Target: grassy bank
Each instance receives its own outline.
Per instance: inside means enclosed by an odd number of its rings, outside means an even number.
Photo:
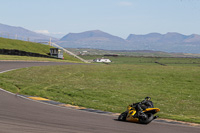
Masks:
[[[155,106],[161,109],[159,115],[160,117],[185,121],[200,123],[200,111],[199,113],[200,105],[199,89],[200,83],[200,69],[196,66],[163,66],[153,63],[152,64],[148,63],[148,65],[121,64],[101,65],[84,65],[62,66],[34,67],[21,69],[6,73],[0,74],[0,87],[13,92],[18,92],[22,94],[35,96],[39,96],[66,103],[113,112],[121,112],[125,110],[127,105],[132,103],[141,101],[146,96],[151,96]]]
[[[17,61],[41,61],[48,62],[46,61],[51,62],[69,62],[80,63],[80,61],[74,61],[65,59],[65,60],[60,59],[48,58],[37,57],[23,56],[8,55],[0,55],[0,60],[5,61],[12,61],[10,60],[14,61],[12,60]]]
[[[29,52],[42,54],[44,55],[48,55],[50,51],[50,48],[54,48],[53,47],[48,45],[37,43],[29,42],[25,41],[17,40],[2,38],[0,36],[0,49],[10,49],[14,50],[15,49],[17,50]],[[0,60],[6,60],[8,58],[12,60],[17,60],[22,58],[26,60],[28,59],[30,60],[37,59],[35,58],[24,56],[23,57],[17,56],[6,56],[0,55]],[[69,55],[65,53],[63,55],[65,60],[71,61],[82,62],[79,59],[75,58],[74,57]],[[49,60],[47,57],[46,60]],[[44,59],[45,61],[45,58]]]

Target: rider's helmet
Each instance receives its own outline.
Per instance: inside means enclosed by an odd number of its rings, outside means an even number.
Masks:
[[[145,97],[146,102],[147,101],[150,101],[151,99],[151,97]]]

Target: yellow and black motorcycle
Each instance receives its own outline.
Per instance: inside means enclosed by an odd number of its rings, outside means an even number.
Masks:
[[[139,123],[143,124],[147,124],[151,122],[153,120],[157,118],[158,118],[158,116],[154,116],[154,114],[155,114],[161,110],[158,108],[147,108],[144,110],[143,111],[142,115],[140,115],[138,116],[136,112],[136,108],[135,110],[136,105],[130,105],[127,107],[127,111],[124,112],[119,115],[118,120],[121,121],[127,121]]]

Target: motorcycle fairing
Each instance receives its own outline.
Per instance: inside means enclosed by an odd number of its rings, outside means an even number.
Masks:
[[[152,112],[150,113],[154,114],[160,111],[160,109],[158,108],[148,108],[142,111],[145,112]]]
[[[135,108],[133,108],[129,106],[128,109],[128,114],[126,118],[127,121],[134,122],[139,122],[139,119],[137,118],[132,117],[136,114],[136,112]],[[153,114],[154,114],[160,111],[160,109],[158,108],[148,108],[142,111],[145,113],[148,113],[149,112]]]

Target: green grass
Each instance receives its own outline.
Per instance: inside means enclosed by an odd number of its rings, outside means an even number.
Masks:
[[[170,66],[173,65],[179,65],[181,66],[186,65],[199,66],[200,64],[200,58],[180,58],[170,57],[172,58],[168,57],[140,57],[124,56],[113,57],[111,56],[112,57],[104,56],[95,56],[90,55],[86,56],[80,56],[83,58],[87,60],[92,60],[98,58],[103,58],[101,57],[108,58],[113,62],[110,64],[147,64],[145,65],[151,64],[157,62],[161,63],[162,64]]]
[[[196,54],[182,53],[171,53],[155,51],[144,51],[146,50],[142,51],[143,50],[137,51],[119,51],[105,50],[97,49],[81,48],[69,48],[67,49],[73,52],[73,53],[85,55],[105,55],[107,54],[111,55],[115,54],[113,55],[128,56],[133,56],[137,57],[141,56],[146,57],[200,57],[200,54]]]
[[[161,109],[158,115],[162,118],[165,118],[200,123],[200,99],[199,95],[200,91],[199,87],[200,85],[200,58],[183,58],[139,57],[130,57],[122,56],[120,57],[107,57],[113,61],[113,62],[108,65],[101,64],[99,65],[77,65],[36,67],[20,69],[0,74],[0,87],[11,92],[34,96],[38,96],[65,103],[91,108],[114,112],[123,112],[129,103],[142,101],[147,96],[151,96],[155,106]],[[50,46],[36,43],[0,38],[0,49],[15,49],[48,55]],[[26,60],[49,61],[61,61],[63,60],[42,58],[19,56],[0,55],[0,60]],[[66,54],[64,55],[66,61],[77,61],[79,60]],[[102,57],[100,56],[81,56],[84,58],[89,60]],[[154,62],[158,62],[166,65],[165,67]]]
[[[4,73],[0,75],[0,87],[15,93],[16,92],[27,95],[38,96],[65,103],[77,105],[106,111],[117,112],[122,112],[126,109],[127,105],[136,102],[142,101],[144,97],[151,96],[155,106],[161,109],[159,116],[162,118],[166,118],[179,120],[200,123],[200,99],[199,95],[200,89],[199,90],[200,82],[200,69],[196,66],[163,66],[156,64],[143,64],[139,65],[133,64],[111,64],[109,65],[83,65],[51,66],[26,68]]]
[[[0,49],[15,49],[28,52],[37,53],[45,55],[48,55],[50,51],[50,48],[54,48],[53,47],[48,45],[37,43],[30,42],[18,40],[8,39],[4,38],[0,38]],[[80,60],[75,58],[74,57],[69,55],[65,53],[63,55],[65,60],[72,61],[80,62]],[[35,58],[30,58],[25,56],[23,57],[17,56],[20,58],[22,58],[26,60],[29,59],[37,59]],[[4,57],[0,55],[0,60],[5,60],[5,58],[2,58]],[[8,56],[6,57],[10,59],[14,56],[8,57]],[[18,58],[15,57],[11,60],[16,59]]]

